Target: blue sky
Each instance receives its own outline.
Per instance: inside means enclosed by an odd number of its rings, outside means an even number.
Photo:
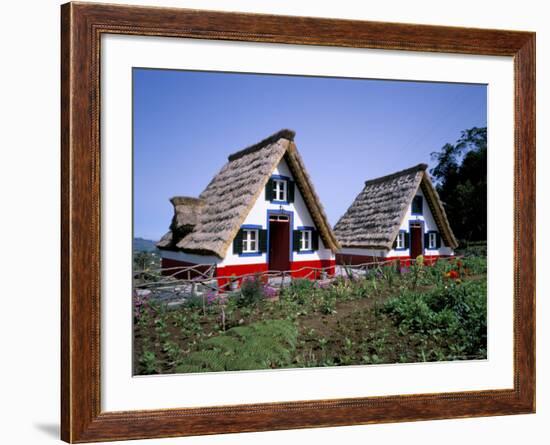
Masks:
[[[486,85],[290,76],[141,69],[136,68],[133,73],[134,147],[134,236],[157,240],[167,231],[173,212],[169,198],[176,195],[198,196],[226,161],[229,154],[254,143],[283,128],[289,128],[297,132],[295,141],[330,221],[334,225],[360,191],[365,180],[387,174],[422,162],[434,166],[429,153],[439,150],[445,143],[457,141],[462,130],[476,126],[487,126]]]

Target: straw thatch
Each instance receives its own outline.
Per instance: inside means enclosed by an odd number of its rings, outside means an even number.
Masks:
[[[295,133],[289,130],[282,130],[260,142],[230,155],[227,162],[200,195],[198,199],[191,201],[185,197],[172,199],[175,214],[169,231],[156,246],[163,249],[180,250],[196,254],[213,255],[223,258],[242,224],[254,204],[263,192],[266,184],[275,168],[283,158],[287,161],[299,189],[313,218],[326,247],[334,251],[339,247],[325,214],[293,141]]]
[[[406,213],[420,185],[442,236],[447,246],[455,249],[458,244],[450,226],[440,199],[426,171],[427,164],[420,164],[413,167],[382,177],[367,181],[364,188],[346,212],[340,219],[334,228],[334,232],[342,247],[378,249],[390,250]]]
[[[174,208],[174,215],[170,227],[170,231],[162,237],[160,241],[157,243],[157,247],[162,248],[169,248],[173,246],[173,239],[181,239],[191,233],[200,221],[200,216],[204,207],[205,203],[203,200],[192,197],[181,196],[171,198],[170,201]]]

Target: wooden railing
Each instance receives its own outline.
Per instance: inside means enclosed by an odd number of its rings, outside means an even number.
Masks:
[[[235,289],[242,281],[251,277],[257,277],[265,283],[273,287],[284,287],[287,281],[297,277],[321,281],[333,279],[339,276],[351,279],[366,275],[373,269],[380,269],[384,267],[393,266],[400,270],[400,260],[396,259],[378,260],[354,265],[340,265],[320,267],[305,266],[297,269],[282,271],[270,271],[256,272],[239,275],[223,276],[215,276],[216,265],[208,264],[199,264],[191,266],[185,266],[134,271],[134,289],[147,289],[153,291],[167,291],[180,289],[176,292],[195,294],[199,288],[222,292]],[[135,278],[146,275],[163,277],[157,280],[140,280]],[[439,258],[435,261],[453,261],[460,258],[459,256]]]

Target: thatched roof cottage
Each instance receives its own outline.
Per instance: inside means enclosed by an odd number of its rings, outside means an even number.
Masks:
[[[230,155],[226,163],[198,197],[175,197],[170,199],[175,211],[170,228],[157,245],[161,250],[163,268],[196,265],[215,265],[217,277],[239,276],[269,270],[290,271],[293,276],[305,276],[311,273],[311,268],[334,268],[336,251],[339,246],[294,141],[295,132],[288,130],[282,130],[257,143]]]
[[[338,264],[360,264],[382,259],[398,259],[406,263],[422,254],[428,262],[442,256],[452,256],[458,243],[452,231],[443,206],[427,172],[427,164],[420,164],[410,168],[365,182],[365,186],[345,213],[333,228],[341,248],[336,258]]]

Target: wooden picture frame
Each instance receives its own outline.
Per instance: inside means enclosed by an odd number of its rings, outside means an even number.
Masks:
[[[524,32],[265,15],[84,3],[69,3],[61,6],[61,125],[62,166],[61,325],[61,438],[68,442],[87,442],[330,426],[527,413],[535,412],[535,33]],[[515,75],[514,277],[514,389],[305,401],[124,412],[102,412],[100,401],[100,161],[100,38],[103,33],[311,45],[505,56],[513,56]]]

